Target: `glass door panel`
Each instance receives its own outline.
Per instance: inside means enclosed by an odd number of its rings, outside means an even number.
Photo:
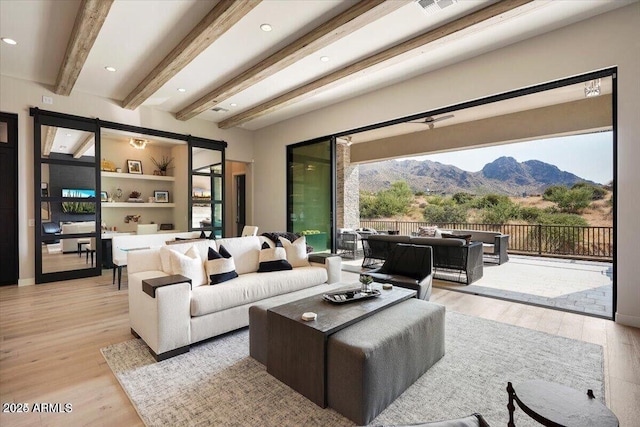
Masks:
[[[100,205],[99,192],[99,170],[96,159],[97,143],[97,124],[36,114],[34,122],[35,149],[41,154],[36,160],[36,206],[41,206],[36,211],[36,217],[39,225],[36,232],[37,247],[41,248],[36,254],[36,279],[38,283],[97,275],[101,273]]]
[[[223,150],[215,148],[209,148],[208,144],[191,141],[190,156],[191,171],[190,188],[190,230],[205,230],[211,232],[216,237],[223,237],[223,190],[224,186],[223,179]]]
[[[332,251],[333,246],[334,202],[335,195],[334,186],[335,167],[334,156],[331,139],[318,142],[298,144],[287,148],[288,170],[287,190],[288,204],[287,208],[288,230],[296,233],[305,234],[308,245],[313,247],[315,252],[321,252]]]

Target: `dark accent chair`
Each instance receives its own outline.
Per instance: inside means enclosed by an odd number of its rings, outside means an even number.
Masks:
[[[377,282],[382,283],[389,283],[397,286],[415,290],[419,299],[429,300],[432,289],[432,278],[433,264],[432,247],[421,245],[403,244],[401,243],[394,246],[382,267],[363,274],[370,276]]]
[[[358,233],[351,231],[345,231],[337,234],[337,238],[336,247],[337,245],[338,254],[342,256],[348,256],[353,259],[355,259],[357,253],[358,237]]]
[[[61,233],[61,229],[59,225],[55,223],[51,222],[42,223],[43,243],[48,244],[56,244],[60,242],[59,236]]]
[[[402,425],[386,426],[389,427],[490,427],[484,418],[478,413],[475,413],[470,416],[458,419],[434,422],[422,423],[410,424],[406,425]]]

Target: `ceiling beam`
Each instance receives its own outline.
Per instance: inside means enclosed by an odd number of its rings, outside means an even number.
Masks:
[[[212,108],[234,95],[252,86],[307,56],[327,46],[409,3],[414,0],[366,0],[359,2],[347,10],[319,26],[274,54],[270,56],[211,91],[176,114],[177,120],[188,120],[205,111]]]
[[[75,21],[74,25],[60,69],[57,78],[54,90],[55,94],[67,96],[70,95],[84,64],[95,41],[105,21],[114,0],[82,0]]]
[[[441,39],[455,33],[478,24],[529,3],[534,0],[504,0],[472,13],[408,40],[320,78],[236,115],[223,120],[218,124],[218,128],[225,129],[233,127],[273,112],[312,96],[340,80],[382,63],[393,58]]]
[[[75,151],[73,155],[73,158],[77,159],[81,157],[85,154],[85,152],[95,145],[95,135],[94,133],[90,133],[83,141],[78,147]]]
[[[44,136],[44,141],[42,145],[42,156],[47,157],[50,155],[58,128],[54,126],[46,126],[46,132]]]
[[[122,107],[128,109],[135,109],[151,96],[221,36],[261,2],[261,0],[245,0],[241,1],[231,0],[220,0],[214,7],[172,51],[142,80],[132,92],[127,95],[123,102]]]

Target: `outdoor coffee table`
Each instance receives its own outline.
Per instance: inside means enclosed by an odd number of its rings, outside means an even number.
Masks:
[[[513,415],[515,409],[514,400],[523,411],[532,418],[545,426],[558,427],[619,427],[618,418],[603,404],[594,398],[592,391],[582,392],[563,385],[541,380],[532,380],[514,385],[509,381],[507,388],[509,399],[508,407],[509,411],[509,420],[508,427],[515,427]]]
[[[327,406],[326,385],[326,348],[327,340],[330,335],[386,308],[416,296],[416,291],[398,287],[388,290],[383,290],[381,284],[374,284],[373,288],[381,293],[378,297],[341,304],[336,304],[323,300],[323,295],[317,295],[268,309],[267,314],[268,336],[267,372],[323,408]],[[317,312],[317,319],[312,321],[304,321],[301,317],[304,312]],[[349,285],[343,289],[354,289],[357,285]]]

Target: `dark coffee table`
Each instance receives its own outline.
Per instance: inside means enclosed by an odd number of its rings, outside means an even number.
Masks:
[[[322,295],[317,295],[268,309],[267,314],[268,338],[267,372],[322,407],[327,407],[326,390],[326,343],[330,335],[388,307],[414,297],[416,292],[405,288],[395,287],[390,290],[383,290],[381,284],[374,284],[374,288],[382,292],[379,297],[341,304],[334,304],[323,300]],[[304,312],[315,312],[319,316],[313,321],[305,321],[300,318]],[[356,285],[344,286],[353,290]]]
[[[541,380],[532,380],[514,385],[509,381],[507,388],[509,396],[509,420],[508,427],[515,427],[513,415],[515,409],[514,400],[523,411],[532,418],[545,426],[556,427],[619,427],[618,418],[604,405],[594,397],[592,391],[582,392],[563,385]]]

